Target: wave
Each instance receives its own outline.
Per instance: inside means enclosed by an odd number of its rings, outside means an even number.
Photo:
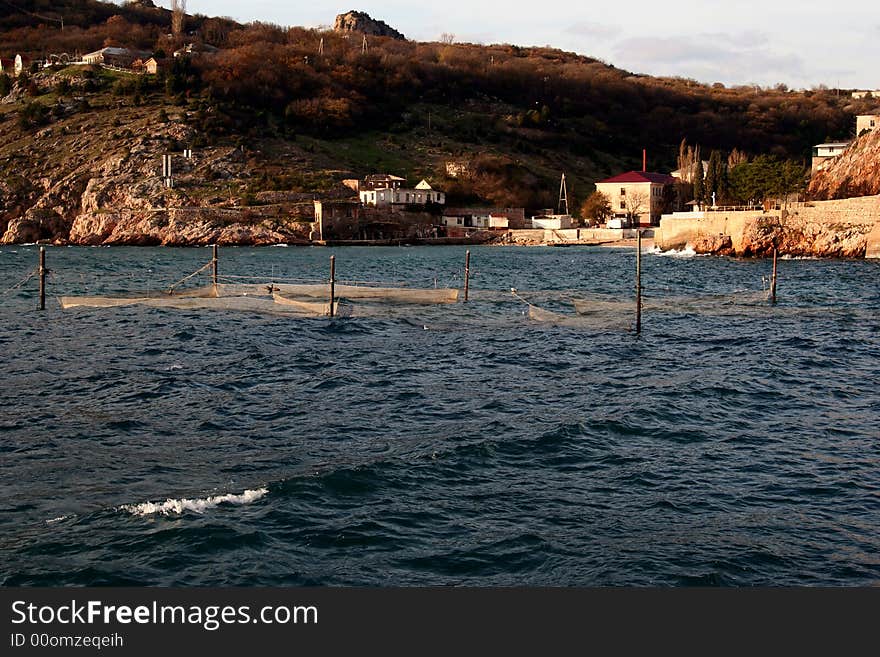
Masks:
[[[673,249],[665,251],[656,246],[651,249],[643,252],[652,255],[676,258],[692,258],[708,254],[697,254],[691,245],[686,245],[685,249],[679,250]]]
[[[76,516],[76,514],[67,514],[69,515],[64,515],[50,519],[46,520],[46,524],[53,524],[65,521]]]
[[[268,494],[268,488],[263,487],[256,489],[245,490],[241,495],[229,494],[191,499],[186,498],[176,499],[169,498],[164,502],[159,503],[149,502],[133,505],[122,505],[119,509],[137,516],[145,516],[159,514],[166,515],[179,515],[187,511],[201,514],[222,504],[245,505],[258,500]]]

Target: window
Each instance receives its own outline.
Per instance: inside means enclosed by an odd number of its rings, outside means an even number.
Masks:
[[[626,209],[626,205],[625,201],[621,201],[620,204],[620,208],[621,210],[625,210]]]
[[[620,196],[625,196],[626,194],[626,190],[625,188],[621,188],[620,192]]]
[[[870,122],[870,127],[875,127],[875,119],[871,119]]]

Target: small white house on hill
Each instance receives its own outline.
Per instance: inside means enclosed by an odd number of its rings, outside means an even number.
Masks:
[[[404,188],[405,179],[388,175],[368,176],[360,186],[359,195],[363,206],[384,207],[398,205],[410,205],[445,204],[445,192],[434,190],[428,182],[423,180],[413,188]]]

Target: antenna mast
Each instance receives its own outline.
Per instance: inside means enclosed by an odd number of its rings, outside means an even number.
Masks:
[[[565,173],[562,173],[558,207],[557,209],[559,214],[569,215],[569,209],[567,189]],[[563,205],[564,207],[564,213],[563,210]]]

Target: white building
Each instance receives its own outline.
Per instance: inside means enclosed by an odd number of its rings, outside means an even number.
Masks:
[[[467,228],[504,230],[512,228],[523,228],[525,224],[525,213],[523,208],[446,208],[443,213],[442,224],[448,228]]]
[[[596,183],[596,189],[609,199],[614,218],[629,221],[637,220],[640,225],[659,225],[660,218],[668,203],[671,192],[676,180],[673,176],[659,173],[640,171],[631,171]],[[645,215],[649,216],[646,223],[640,218]]]
[[[567,214],[552,214],[548,213],[532,217],[531,223],[533,229],[558,230],[571,228],[574,224],[573,218]]]
[[[406,180],[395,176],[383,175],[381,176],[368,176],[360,187],[359,192],[361,202],[364,206],[383,207],[395,205],[410,205],[445,204],[445,193],[432,188],[430,184],[423,180],[414,188],[410,189],[402,187]]]
[[[819,144],[813,147],[812,165],[811,169],[813,174],[824,169],[828,161],[835,158],[847,150],[852,142],[834,142]]]
[[[880,90],[866,90],[864,91],[856,91],[852,92],[852,97],[855,99],[872,98],[876,99],[880,99]]]
[[[871,114],[867,115],[861,115],[857,116],[856,125],[856,135],[859,136],[865,131],[871,131],[880,125],[880,114]]]

